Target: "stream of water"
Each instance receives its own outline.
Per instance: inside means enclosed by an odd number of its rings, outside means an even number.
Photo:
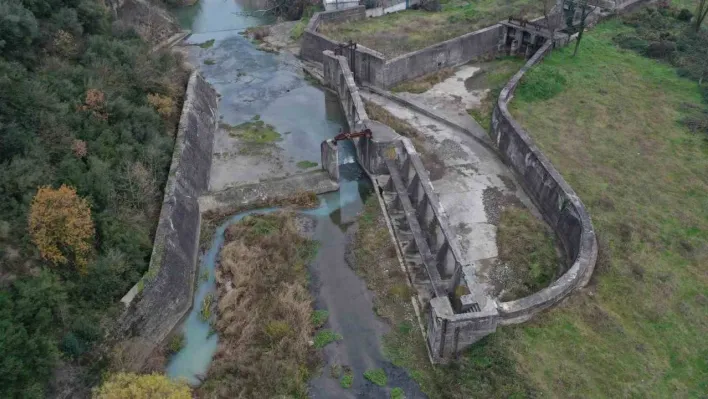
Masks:
[[[209,294],[216,292],[215,277],[215,268],[218,263],[218,255],[224,243],[226,228],[249,215],[271,213],[278,208],[264,208],[237,213],[217,227],[207,251],[201,257],[198,272],[200,278],[194,298],[193,308],[181,328],[186,344],[180,351],[171,357],[167,369],[167,374],[172,378],[183,378],[193,385],[199,385],[200,377],[205,375],[217,348],[218,336],[212,333],[209,322],[202,320],[200,313],[202,300]],[[371,193],[371,185],[366,179],[359,179],[361,172],[354,163],[345,167],[350,171],[341,179],[339,191],[319,196],[320,202],[318,208],[302,211],[303,214],[315,217],[318,226],[342,226],[342,211],[345,211],[345,220],[350,219],[360,211],[364,200]],[[330,237],[323,236],[326,229],[317,228],[313,238],[321,243],[327,245]],[[208,278],[201,277],[208,274]],[[336,262],[336,258],[330,260]]]
[[[282,139],[273,144],[278,148],[266,157],[240,154],[238,145],[222,127],[215,136],[210,185],[210,190],[219,190],[232,185],[286,176],[303,171],[296,166],[299,161],[320,161],[319,143],[336,135],[345,123],[336,97],[307,81],[296,58],[291,54],[274,54],[260,51],[241,34],[245,28],[272,22],[269,18],[249,16],[246,11],[258,7],[257,0],[200,0],[196,5],[175,10],[182,27],[193,31],[188,43],[196,44],[186,48],[191,61],[220,94],[219,111],[222,122],[234,125],[250,120],[256,116],[282,133]],[[392,386],[403,387],[408,399],[425,397],[404,371],[391,365],[382,354],[381,337],[389,328],[373,312],[373,295],[348,264],[346,258],[347,246],[356,227],[356,220],[365,200],[373,192],[370,182],[356,163],[354,149],[350,142],[339,144],[340,174],[340,191],[319,196],[320,203],[317,208],[301,212],[314,217],[316,223],[312,238],[320,243],[319,250],[309,269],[312,278],[311,289],[316,309],[328,309],[330,317],[325,326],[342,335],[342,340],[323,349],[324,372],[310,382],[310,395],[314,398],[387,398]],[[169,359],[166,373],[172,378],[183,378],[195,386],[207,372],[218,345],[219,336],[210,332],[211,326],[200,318],[201,303],[206,295],[216,291],[214,272],[228,226],[251,214],[274,212],[274,208],[246,211],[233,216],[217,227],[207,251],[200,257],[198,275],[208,274],[208,278],[199,280],[191,311],[180,329],[185,338],[185,347]],[[343,389],[337,380],[330,378],[327,367],[335,364],[349,365],[355,376],[351,389]],[[390,386],[382,388],[365,381],[362,376],[365,371],[373,368],[384,368],[389,377]],[[196,46],[213,40],[212,45]]]

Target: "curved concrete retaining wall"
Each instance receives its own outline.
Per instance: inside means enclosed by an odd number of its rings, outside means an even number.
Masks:
[[[197,197],[208,189],[212,155],[213,137],[217,123],[217,94],[198,72],[192,72],[188,84],[174,148],[169,175],[164,192],[164,199],[154,241],[153,251],[148,272],[123,300],[129,306],[117,323],[117,336],[124,339],[122,358],[126,367],[135,370],[140,369],[155,347],[161,343],[191,308],[201,220]]]
[[[501,92],[493,112],[491,127],[492,138],[503,157],[519,175],[524,188],[555,232],[573,262],[569,270],[548,287],[535,294],[513,301],[501,303],[497,307],[501,318],[500,324],[512,324],[526,321],[534,314],[557,303],[575,289],[587,284],[594,268],[597,257],[597,242],[590,218],[581,200],[541,151],[536,146],[528,134],[514,119],[508,111],[507,105],[524,73],[551,51],[553,43],[547,42],[507,84]]]
[[[498,318],[496,305],[474,281],[474,275],[462,260],[457,239],[450,229],[447,216],[434,190],[427,171],[409,139],[400,136],[387,126],[369,119],[345,57],[335,55],[330,51],[324,51],[323,56],[324,81],[338,93],[350,130],[370,129],[374,135],[370,138],[353,138],[360,164],[372,175],[388,175],[388,182],[384,185],[388,214],[402,216],[402,223],[394,227],[401,249],[406,255],[415,276],[419,299],[427,310],[427,341],[433,361],[445,362],[451,359],[460,351],[496,329]],[[450,297],[458,285],[466,285],[468,293],[458,298],[454,309]],[[331,158],[327,153],[334,151],[326,141],[323,145],[324,160]],[[425,302],[432,295],[428,307]]]
[[[358,44],[354,53],[356,70],[354,71],[358,81],[378,87],[387,88],[406,80],[422,76],[440,69],[460,65],[476,59],[496,54],[504,30],[502,24],[495,25],[442,42],[417,51],[405,54],[389,60],[382,54]],[[364,5],[352,9],[321,12],[313,15],[303,35],[301,47],[301,57],[307,61],[324,62],[322,52],[326,50],[333,51],[341,44],[317,32],[322,22],[341,22],[366,19],[366,11]],[[350,57],[349,50],[343,56]]]

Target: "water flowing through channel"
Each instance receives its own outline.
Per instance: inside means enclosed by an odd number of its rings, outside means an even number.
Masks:
[[[172,356],[168,365],[167,374],[172,378],[183,378],[193,385],[199,385],[200,377],[206,374],[218,344],[218,335],[212,332],[210,322],[202,320],[200,313],[202,301],[208,294],[216,292],[215,277],[215,268],[218,263],[218,255],[224,243],[224,233],[228,227],[249,215],[270,213],[279,209],[275,208],[264,208],[242,212],[232,216],[216,228],[214,235],[208,248],[201,258],[198,270],[199,280],[194,299],[193,308],[181,328],[185,341],[185,346],[176,354]],[[319,196],[320,202],[318,208],[302,211],[303,214],[315,217],[318,224],[341,224],[344,209],[346,218],[351,219],[361,208],[363,201],[371,191],[371,184],[366,179],[359,179],[361,172],[354,163],[345,167],[350,171],[342,177],[339,191]],[[328,238],[316,234],[323,229],[317,229],[313,238],[326,246]]]
[[[210,190],[217,191],[233,185],[286,177],[303,171],[300,165],[307,161],[320,163],[320,142],[333,137],[345,126],[337,97],[307,80],[295,55],[285,52],[277,54],[258,50],[250,40],[241,34],[246,28],[273,22],[269,18],[249,16],[246,10],[258,8],[257,0],[200,0],[196,5],[175,11],[180,23],[193,32],[184,48],[190,60],[220,95],[219,112],[222,124],[215,136],[210,182]],[[403,387],[408,399],[425,397],[404,371],[393,366],[385,358],[381,349],[381,337],[389,328],[373,311],[373,295],[347,262],[347,255],[358,217],[365,201],[373,192],[371,183],[357,164],[353,144],[344,141],[339,145],[340,173],[340,191],[319,196],[318,208],[302,211],[316,221],[312,238],[320,243],[317,255],[308,268],[315,308],[329,311],[329,319],[324,327],[341,334],[342,340],[322,350],[325,370],[335,364],[348,364],[356,376],[351,389],[345,389],[325,371],[310,381],[310,397],[322,398],[387,397],[392,386]],[[269,208],[243,212],[233,216],[218,226],[209,245],[200,258],[197,275],[205,275],[198,281],[192,310],[177,331],[184,334],[185,346],[168,360],[167,373],[171,378],[183,378],[195,386],[206,375],[220,339],[200,316],[201,304],[207,294],[216,292],[215,273],[226,229],[247,215],[272,212],[278,209]],[[281,135],[268,155],[245,153],[224,126],[231,126],[259,119],[272,126]],[[362,376],[365,370],[383,367],[389,376],[390,387],[382,388],[367,382]]]

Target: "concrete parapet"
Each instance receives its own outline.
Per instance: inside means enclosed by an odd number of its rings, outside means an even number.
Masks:
[[[345,51],[343,55],[348,58],[355,56],[354,71],[357,81],[377,87],[385,88],[393,86],[403,81],[416,78],[443,68],[458,66],[476,59],[490,56],[496,53],[503,30],[500,24],[495,25],[436,44],[420,50],[389,59],[377,51],[358,45],[353,53]],[[322,12],[314,14],[304,32],[301,47],[301,57],[307,61],[324,62],[323,50],[334,51],[341,43],[326,37],[317,31],[322,22],[361,20],[367,16],[363,5],[355,8]]]
[[[197,72],[193,72],[189,79],[175,143],[170,171],[164,192],[164,198],[156,233],[148,272],[123,300],[128,307],[118,320],[116,334],[125,341],[122,350],[125,363],[129,369],[139,370],[154,348],[161,343],[189,310],[192,303],[200,226],[200,214],[197,197],[207,189],[211,165],[213,136],[217,123],[217,96],[215,91]]]
[[[213,214],[228,214],[254,206],[268,206],[272,203],[287,200],[299,194],[308,193],[321,194],[339,190],[339,184],[331,179],[327,172],[320,170],[315,170],[309,172],[296,174],[283,178],[261,181],[257,183],[247,184],[228,188],[221,191],[213,192],[200,196],[198,200],[200,212],[206,216]]]
[[[491,135],[503,158],[520,177],[520,181],[529,195],[543,215],[548,224],[552,227],[568,255],[574,260],[569,270],[548,287],[530,296],[498,305],[501,324],[512,324],[526,321],[534,314],[557,303],[575,289],[586,285],[592,274],[597,257],[597,243],[590,217],[581,200],[535,144],[528,134],[509,113],[507,105],[524,73],[546,56],[552,50],[552,42],[547,42],[502,89],[494,109],[491,125]]]

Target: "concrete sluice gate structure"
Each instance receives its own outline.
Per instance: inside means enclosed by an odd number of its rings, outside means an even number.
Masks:
[[[445,363],[456,358],[457,354],[485,336],[495,332],[498,326],[525,322],[539,312],[555,305],[576,289],[588,284],[597,256],[597,245],[591,222],[582,202],[509,113],[506,106],[524,72],[549,53],[554,43],[547,39],[526,64],[505,87],[494,110],[491,131],[497,154],[517,176],[526,193],[556,234],[572,263],[565,273],[549,286],[529,296],[509,302],[500,302],[489,295],[484,284],[479,282],[475,272],[476,265],[468,263],[449,224],[448,218],[420,157],[409,139],[401,136],[387,126],[369,119],[346,57],[336,55],[328,49],[322,53],[324,82],[337,93],[351,133],[371,130],[370,136],[352,138],[359,162],[376,185],[385,205],[411,283],[416,292],[418,303],[424,318],[426,342],[433,363]],[[333,177],[338,176],[336,142],[329,140],[322,143],[322,167]]]

